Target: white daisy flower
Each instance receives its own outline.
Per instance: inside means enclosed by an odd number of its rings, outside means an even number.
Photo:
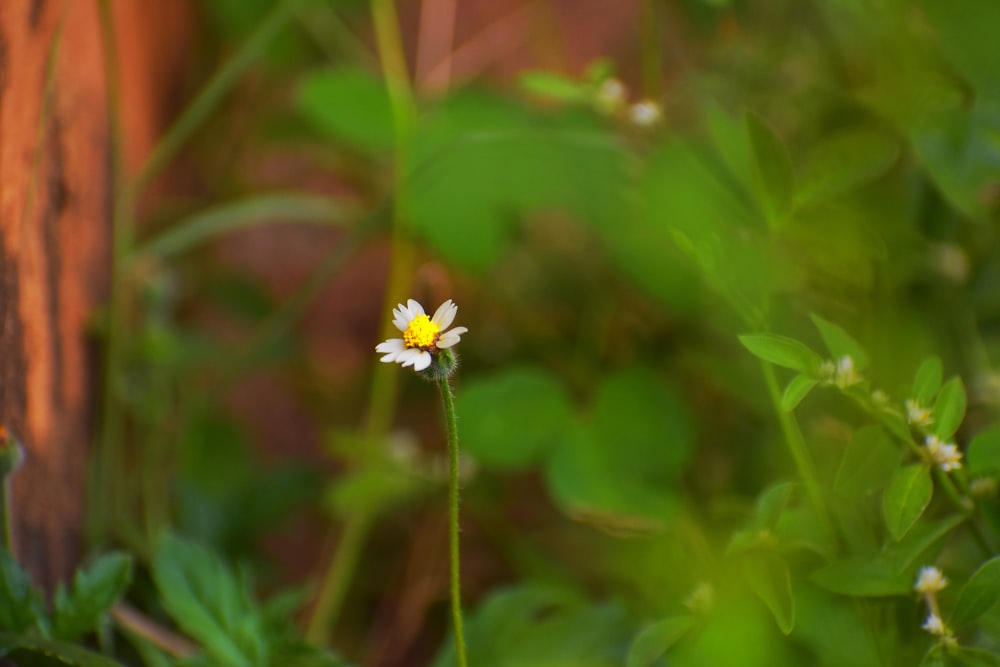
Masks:
[[[850,355],[845,355],[836,362],[834,381],[836,385],[843,389],[861,382],[861,378],[855,370],[855,364],[853,359]]]
[[[949,471],[956,470],[962,467],[961,460],[963,456],[955,444],[942,442],[937,436],[932,434],[927,436],[925,440],[925,447],[932,461],[945,471]]]
[[[417,371],[422,371],[430,366],[434,357],[440,350],[452,347],[460,341],[461,335],[469,330],[465,327],[448,328],[453,322],[458,309],[450,299],[444,302],[431,317],[427,316],[421,304],[410,298],[406,305],[400,304],[393,311],[393,323],[403,334],[403,338],[388,339],[376,346],[376,351],[385,355],[379,360],[386,363],[399,362],[403,367],[411,366]]]
[[[940,569],[934,566],[925,566],[919,570],[917,579],[914,585],[914,590],[921,595],[933,595],[940,591],[947,586],[948,580],[944,576]]]

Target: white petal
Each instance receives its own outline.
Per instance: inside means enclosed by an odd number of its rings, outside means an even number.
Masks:
[[[457,327],[440,335],[440,336],[435,344],[437,347],[442,349],[451,347],[459,342],[462,334],[466,333],[469,330],[465,327]]]
[[[408,317],[408,313],[405,309],[398,311],[393,311],[394,318],[393,323],[396,327],[396,328],[402,332],[406,331],[412,318]]]
[[[425,355],[429,358],[431,354],[418,348],[409,348],[398,355],[397,360],[403,367],[412,366],[416,367],[421,361]],[[423,366],[429,365],[429,362]]]
[[[409,299],[407,303],[410,312],[412,316],[411,319],[419,315],[424,315],[425,311],[420,303],[413,299]]]
[[[438,326],[440,330],[444,330],[448,328],[453,321],[457,312],[457,306],[449,299],[440,305],[431,319]]]
[[[398,355],[406,349],[403,339],[389,339],[376,346],[376,351],[385,354],[380,360],[383,362],[389,363],[397,360]]]
[[[432,361],[432,357],[430,353],[424,351],[422,354],[413,365],[414,371],[421,371],[425,369],[430,365]]]

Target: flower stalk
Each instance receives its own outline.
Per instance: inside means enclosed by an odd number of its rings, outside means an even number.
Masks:
[[[450,567],[450,594],[457,663],[460,667],[467,667],[467,663],[461,606],[459,522],[459,456],[457,427],[453,393],[447,376],[442,376],[437,381],[441,394],[447,431],[449,462],[449,545]]]

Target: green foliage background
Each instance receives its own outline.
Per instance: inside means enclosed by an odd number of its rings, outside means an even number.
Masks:
[[[351,273],[350,258],[373,247],[392,253],[386,292],[369,295],[382,320],[405,298],[456,299],[464,336],[456,390],[463,463],[463,552],[470,665],[936,666],[1000,664],[1000,512],[998,508],[1000,380],[991,365],[1000,351],[1000,52],[994,44],[1000,5],[992,0],[779,0],[644,2],[644,21],[676,22],[685,44],[665,44],[662,33],[637,25],[632,60],[597,59],[581,72],[525,71],[514,81],[459,81],[442,94],[429,95],[410,84],[391,2],[210,1],[202,9],[212,37],[223,44],[220,69],[165,136],[153,172],[185,145],[206,198],[182,214],[165,204],[146,220],[126,211],[116,224],[141,223],[139,241],[124,250],[105,329],[113,355],[92,502],[94,550],[116,545],[135,553],[138,572],[126,599],[196,644],[180,665],[340,664],[327,647],[357,664],[453,665],[443,590],[421,613],[404,655],[379,650],[378,610],[407,595],[401,557],[447,511],[436,393],[408,370],[367,363],[332,389],[317,385],[299,323],[330,280]],[[17,602],[0,639],[5,650],[90,665],[64,644],[96,629],[106,652],[129,664],[166,665],[177,661],[141,635],[102,621],[126,586],[118,576],[89,594],[102,572],[126,572],[124,561],[97,561],[49,611],[8,557],[0,593]],[[253,439],[223,407],[225,394],[261,368],[292,378],[303,404],[326,429],[328,468],[262,463]],[[289,222],[332,230],[337,242],[295,293],[280,300],[247,275],[227,274],[210,252],[219,237],[257,225]],[[282,572],[260,549],[262,536],[320,514],[314,572]],[[285,151],[339,188],[262,190],[239,164],[267,151]],[[943,638],[923,631],[929,603],[912,589],[919,568],[934,564],[951,581],[935,601],[950,632]],[[959,445],[963,468],[943,471],[925,447],[928,435]],[[306,592],[257,603],[249,571],[265,584],[306,581]],[[630,120],[630,105],[646,97],[661,105],[661,122],[647,127]],[[241,333],[235,344],[197,315],[218,312]],[[907,420],[907,399],[929,410],[930,422]],[[615,76],[626,82],[623,101],[603,98]],[[127,204],[143,183],[122,190]]]

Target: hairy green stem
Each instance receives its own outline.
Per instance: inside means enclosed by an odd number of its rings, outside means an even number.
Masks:
[[[437,380],[441,394],[446,424],[449,456],[449,544],[450,566],[450,592],[456,656],[459,667],[466,667],[467,663],[461,606],[460,566],[459,523],[459,457],[458,436],[453,393],[447,376]]]

